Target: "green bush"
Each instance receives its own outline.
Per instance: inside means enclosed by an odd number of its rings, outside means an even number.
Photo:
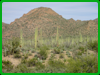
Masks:
[[[84,47],[82,45],[81,47],[80,45],[79,50],[84,51]]]
[[[37,53],[36,55],[34,55],[35,58],[39,58],[38,57]]]
[[[18,38],[13,38],[12,41],[12,49],[11,54],[19,52],[19,50],[15,50],[19,47],[17,46],[20,46],[20,39]]]
[[[55,58],[55,54],[51,53],[51,55],[49,59],[50,60],[54,59]]]
[[[35,53],[37,51],[34,49],[30,51],[33,53]]]
[[[78,53],[77,51],[77,55],[82,55],[82,52],[79,51]]]
[[[11,71],[13,68],[13,66],[11,62],[7,60],[8,61],[2,60],[2,69],[6,69],[7,71]]]
[[[28,58],[28,54],[24,54],[24,57],[22,58],[27,59]]]
[[[66,56],[71,57],[70,53],[69,55]]]
[[[40,59],[45,60],[46,60],[46,59],[48,56],[47,50],[43,49],[40,49],[39,56]]]
[[[70,55],[69,51],[66,51],[66,55]]]
[[[36,68],[37,70],[45,68],[45,64],[44,66],[41,62],[37,62],[36,64]]]
[[[48,66],[44,67],[46,68],[36,69],[33,71],[31,72],[34,73],[65,73],[65,68],[59,68],[59,69],[55,67]]]
[[[63,50],[59,51],[62,53],[63,53]]]
[[[49,50],[49,47],[45,45],[44,45],[40,47],[40,50]]]
[[[62,61],[58,60],[49,60],[48,62],[49,66],[59,68],[65,68],[66,66]]]
[[[21,63],[22,64],[26,64],[27,62],[28,61],[24,58],[22,58]]]
[[[37,58],[32,58],[34,59],[30,59],[27,61],[27,65],[28,67],[35,66],[37,62]]]
[[[90,49],[94,50],[94,51],[98,52],[98,40],[94,40],[96,41],[90,41],[87,43],[87,47]]]
[[[4,57],[8,56],[9,54],[10,56],[10,53],[7,48],[6,48],[3,53]]]
[[[28,68],[26,64],[19,64],[15,69],[13,72],[16,73],[30,73],[30,69]]]
[[[59,58],[64,58],[64,55],[62,54],[60,54]]]
[[[67,65],[66,73],[97,73],[98,71],[98,61],[97,56],[91,55],[89,56],[80,57],[82,58],[80,59],[78,58],[74,60],[75,59],[71,59],[67,61],[69,62]]]
[[[4,56],[7,56],[11,54],[12,46],[12,41],[11,40],[8,40],[4,41],[3,45],[4,49],[3,47],[4,52]]]
[[[16,54],[15,53],[14,58],[21,58],[21,55],[20,54]]]
[[[66,62],[66,59],[62,60],[65,62]]]
[[[32,56],[32,53],[29,53],[29,56]]]
[[[54,53],[57,54],[61,53],[61,50],[58,48],[54,48]]]
[[[19,54],[20,52],[20,47],[17,47],[14,51],[15,54]]]

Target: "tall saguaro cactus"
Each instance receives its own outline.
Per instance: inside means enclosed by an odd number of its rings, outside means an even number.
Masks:
[[[20,31],[20,45],[23,46],[24,45],[23,40],[23,33],[21,28]]]
[[[38,32],[38,28],[35,28],[35,48],[37,48],[37,44]]]
[[[56,41],[58,47],[58,45],[59,41],[58,43],[59,37],[58,28],[57,26],[57,30]]]

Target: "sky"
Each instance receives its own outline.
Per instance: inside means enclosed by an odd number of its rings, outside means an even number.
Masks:
[[[68,19],[73,18],[75,20],[83,20],[81,21],[88,20],[93,20],[97,18],[98,18],[98,3],[96,2],[4,2],[2,5],[2,22],[9,24],[15,20],[17,18],[23,17],[22,16],[22,15],[27,13],[31,10],[35,8],[42,7],[48,7],[50,8],[60,15],[62,15],[63,18]]]

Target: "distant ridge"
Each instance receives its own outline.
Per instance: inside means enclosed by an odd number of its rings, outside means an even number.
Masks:
[[[26,14],[23,14],[23,16],[19,18],[14,20],[14,21],[9,24],[6,24],[2,22],[2,39],[6,38],[10,38],[14,36],[19,37],[20,35],[20,29],[24,30],[23,31],[23,34],[24,38],[34,38],[34,32],[36,27],[38,27],[39,33],[39,37],[40,35],[40,31],[42,27],[42,29],[43,37],[47,38],[48,37],[55,37],[56,33],[56,30],[58,26],[59,28],[59,35],[64,37],[69,36],[73,36],[77,35],[76,36],[80,34],[78,33],[82,33],[83,36],[97,36],[98,34],[98,18],[94,19],[95,20],[84,21],[78,20],[76,21],[72,18],[68,20],[65,19],[60,15],[50,8],[44,7],[41,7],[33,9]]]

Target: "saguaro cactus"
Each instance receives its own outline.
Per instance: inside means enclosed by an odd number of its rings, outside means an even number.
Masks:
[[[37,48],[37,44],[38,32],[38,28],[36,28],[35,31],[35,48]]]
[[[21,48],[24,44],[23,41],[23,33],[21,28],[20,31],[20,46]]]
[[[58,28],[57,26],[57,30],[56,41],[58,47],[59,43],[58,45],[59,42],[58,41],[59,39]]]

